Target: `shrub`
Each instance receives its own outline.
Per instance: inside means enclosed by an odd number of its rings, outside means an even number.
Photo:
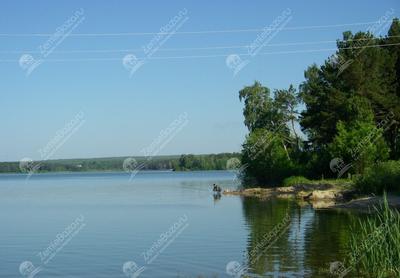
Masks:
[[[373,166],[366,169],[365,173],[357,178],[356,183],[356,188],[365,193],[375,193],[380,194],[384,191],[400,191],[400,161],[389,161],[385,162],[381,162]]]
[[[289,187],[287,186],[292,186],[298,184],[311,184],[312,182],[308,179],[302,176],[290,176],[292,177],[285,178],[282,183],[282,186]]]
[[[353,167],[349,170],[357,173],[363,173],[366,168],[373,165],[376,161],[383,160],[387,160],[389,153],[389,149],[383,137],[383,130],[376,127],[376,126],[372,119],[363,121],[357,121],[352,124],[346,124],[340,121],[337,123],[337,134],[334,138],[333,142],[329,145],[329,150],[332,156],[341,158],[345,161],[352,161]]]
[[[257,129],[248,135],[244,144],[243,145],[242,157],[241,164],[247,166],[245,170],[245,182],[246,186],[251,186],[255,185],[262,186],[276,186],[282,183],[284,178],[297,174],[297,168],[296,164],[290,156],[290,151],[285,149],[284,140],[285,140],[281,134],[272,132],[262,129]],[[255,184],[249,184],[251,180],[255,181]]]

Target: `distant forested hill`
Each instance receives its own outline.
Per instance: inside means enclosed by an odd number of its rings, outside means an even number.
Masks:
[[[149,157],[120,157],[100,158],[78,159],[66,159],[39,161],[17,162],[0,162],[0,173],[12,173],[27,172],[34,167],[34,172],[66,172],[105,171],[116,171],[131,170],[136,167],[141,170],[174,170],[178,171],[197,170],[222,170],[226,169],[227,161],[231,158],[239,158],[239,153],[222,153],[220,154],[215,154],[195,155],[191,154],[183,155],[159,156]],[[129,161],[129,165],[125,164]]]

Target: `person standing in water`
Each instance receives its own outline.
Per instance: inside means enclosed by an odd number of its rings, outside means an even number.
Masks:
[[[214,183],[213,186],[213,191],[216,192],[221,192],[221,187],[220,187]]]

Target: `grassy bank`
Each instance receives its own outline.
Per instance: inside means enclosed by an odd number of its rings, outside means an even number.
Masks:
[[[376,209],[376,213],[365,221],[360,221],[359,224],[361,228],[352,234],[350,245],[350,251],[348,263],[352,268],[354,273],[362,277],[400,277],[400,213],[389,208],[387,200],[385,195],[383,204]]]
[[[351,179],[329,179],[311,180],[306,178],[302,176],[293,176],[283,180],[282,185],[283,187],[293,186],[301,184],[313,185],[324,184],[329,184],[333,186],[343,186],[341,185],[348,186],[353,186],[355,182]]]

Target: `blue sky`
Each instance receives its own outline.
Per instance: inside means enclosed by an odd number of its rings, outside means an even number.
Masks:
[[[2,1],[0,11],[0,71],[1,134],[0,161],[14,161],[26,157],[40,159],[39,150],[47,146],[57,133],[82,110],[86,122],[49,158],[71,158],[140,155],[142,149],[147,147],[182,113],[187,112],[188,123],[158,154],[211,153],[239,151],[247,131],[243,125],[242,106],[238,98],[238,90],[258,80],[271,89],[287,88],[291,83],[297,86],[303,81],[304,70],[313,63],[321,64],[334,51],[282,54],[256,55],[235,77],[225,63],[226,55],[243,53],[244,49],[172,50],[170,48],[192,48],[246,45],[252,43],[260,32],[205,33],[199,34],[176,34],[171,36],[152,57],[218,55],[214,57],[150,60],[129,78],[129,73],[122,63],[122,58],[129,53],[141,56],[140,51],[97,53],[90,50],[142,49],[155,35],[119,36],[67,36],[43,61],[30,75],[26,76],[18,61],[22,54],[30,54],[36,58],[41,53],[36,53],[49,38],[41,36],[7,36],[3,34],[51,34],[78,10],[83,8],[84,20],[71,32],[77,34],[157,32],[183,9],[187,10],[188,20],[179,28],[178,32],[213,30],[256,29],[268,26],[289,7],[292,18],[285,27],[346,24],[378,21],[388,10],[394,9],[394,16],[399,17],[400,4],[397,0],[378,1],[263,1],[95,1]],[[336,41],[345,30],[366,31],[370,24],[341,27],[292,30],[282,30],[271,40],[270,44],[301,42]],[[293,51],[334,48],[335,42],[294,46],[265,46],[261,52]],[[84,53],[65,53],[73,50],[89,50]],[[92,62],[86,59],[101,59]]]

